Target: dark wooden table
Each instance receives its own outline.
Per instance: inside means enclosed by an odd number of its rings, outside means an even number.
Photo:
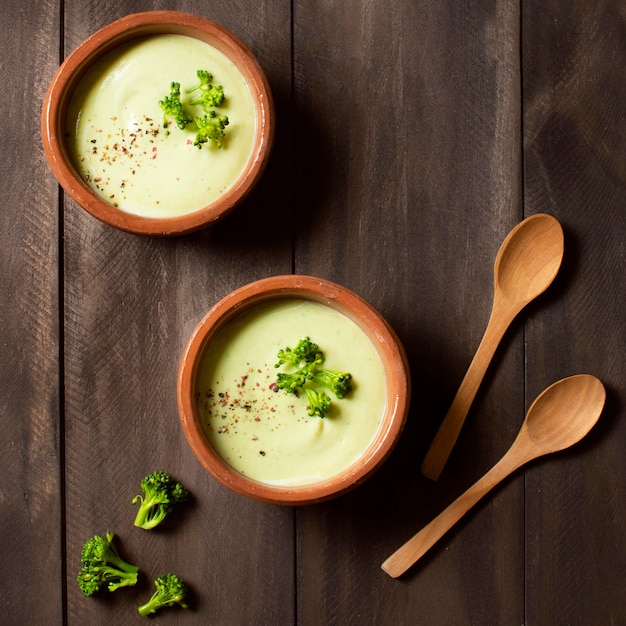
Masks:
[[[151,578],[172,569],[186,579],[193,591],[192,610],[164,610],[158,623],[215,625],[626,624],[626,465],[624,248],[626,236],[626,11],[622,0],[366,1],[106,1],[9,0],[3,4],[1,75],[3,85],[1,271],[0,624],[145,624],[135,609],[151,592]],[[406,430],[391,458],[372,479],[346,497],[301,509],[263,505],[226,491],[203,471],[184,440],[176,409],[176,371],[184,345],[199,319],[221,296],[254,279],[291,272],[320,276],[350,287],[377,307],[400,335],[410,358],[414,393]],[[39,126],[42,97],[61,59],[92,32],[127,13],[173,7],[218,21],[246,41],[265,68],[275,97],[279,124],[271,162],[259,186],[238,210],[210,229],[178,238],[142,238],[111,229],[86,215],[58,187],[42,154]],[[503,237],[522,218],[542,211],[556,216],[565,228],[566,254],[557,281],[512,324],[489,370],[449,464],[436,484],[420,476],[419,465],[482,336],[491,306],[493,261]],[[583,371],[597,375],[608,388],[607,404],[600,423],[584,442],[566,452],[535,462],[504,483],[443,539],[407,576],[393,581],[379,569],[383,560],[494,464],[510,445],[533,398],[556,379]],[[81,597],[75,581],[81,546],[88,536],[115,530],[121,551],[146,573],[137,587],[96,598]],[[178,477],[193,492],[193,501],[176,521],[151,534],[132,527],[139,480],[158,466]]]

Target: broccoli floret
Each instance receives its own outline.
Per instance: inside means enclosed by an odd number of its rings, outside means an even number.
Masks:
[[[352,378],[351,374],[334,370],[323,369],[319,369],[314,372],[312,380],[317,383],[333,391],[338,399],[342,399],[348,394],[351,389],[351,384]]]
[[[185,108],[181,99],[180,83],[172,82],[170,86],[170,94],[158,102],[164,113],[163,124],[167,129],[168,123],[168,117],[173,117],[176,124],[183,131],[187,125],[193,123],[197,132],[193,144],[200,149],[205,142],[213,141],[218,148],[223,147],[224,129],[230,123],[227,115],[218,115],[214,108],[222,105],[225,97],[222,85],[212,85],[213,76],[206,70],[197,70],[199,82],[195,87],[186,90],[186,93],[193,93],[200,90],[200,94],[189,102],[190,105],[198,105],[202,107],[204,115],[192,117]]]
[[[186,585],[183,580],[174,574],[169,573],[155,579],[154,583],[156,590],[148,602],[138,608],[139,613],[144,616],[154,613],[160,608],[177,604],[184,608],[189,608],[185,600],[188,592]]]
[[[228,117],[224,115],[219,116],[212,110],[210,113],[201,117],[194,117],[197,128],[197,133],[193,145],[200,148],[211,139],[219,149],[223,144],[222,140],[225,135],[224,129],[229,123]]]
[[[162,471],[156,471],[143,478],[140,485],[144,495],[138,495],[133,498],[132,504],[139,503],[139,508],[133,525],[147,530],[152,529],[159,525],[178,503],[185,501],[188,497],[188,491],[182,484],[178,483],[168,474]]]
[[[318,345],[312,342],[309,337],[302,338],[293,349],[288,347],[284,349],[279,350],[278,355],[278,361],[274,367],[279,367],[284,364],[289,364],[295,367],[299,367],[302,362],[307,363],[311,363],[315,362],[319,364],[323,363],[323,355],[319,350]]]
[[[77,581],[82,593],[86,596],[91,596],[105,584],[109,591],[114,591],[120,587],[136,585],[139,568],[123,560],[112,543],[115,533],[107,532],[105,537],[96,535],[87,541],[84,545],[81,552],[81,568],[77,577]]]
[[[304,387],[308,402],[307,411],[309,416],[317,416],[321,418],[324,418],[329,409],[331,404],[331,400],[325,392],[321,391],[317,391],[308,387]]]
[[[173,117],[175,122],[179,129],[184,130],[187,125],[193,121],[193,120],[186,112],[181,101],[180,93],[180,85],[177,81],[170,84],[170,94],[163,99],[159,101],[159,105],[163,111],[164,115],[163,120],[163,125],[166,129],[168,125],[168,117]]]
[[[202,89],[206,89],[210,84],[213,79],[213,75],[207,70],[200,69],[195,72],[200,82],[195,86],[186,90],[188,93],[192,93],[197,90]]]
[[[289,373],[281,372],[277,374],[276,384],[278,388],[288,392],[289,393],[297,394],[299,389],[304,386],[307,381],[312,379],[313,375],[312,371],[316,363],[311,363],[304,366],[300,369],[294,372]]]
[[[305,337],[293,348],[287,348],[279,350],[276,368],[287,365],[297,369],[292,372],[281,372],[277,374],[276,385],[279,389],[296,394],[303,388],[309,403],[307,409],[309,415],[325,416],[329,409],[331,401],[325,392],[316,390],[305,384],[310,382],[327,388],[334,392],[338,399],[343,399],[351,389],[352,376],[348,373],[320,368],[324,361],[324,356],[318,345],[312,342],[309,337]]]
[[[222,85],[212,85],[213,77],[211,73],[205,70],[198,70],[197,75],[199,79],[199,84],[192,88],[186,90],[186,93],[191,94],[200,90],[200,95],[193,99],[190,103],[192,105],[201,105],[207,114],[211,108],[221,106],[225,98]]]

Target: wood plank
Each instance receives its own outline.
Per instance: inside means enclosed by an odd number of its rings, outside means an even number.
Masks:
[[[1,75],[11,95],[5,102],[3,195],[6,207],[0,216],[0,321],[4,330],[0,369],[2,395],[0,453],[1,607],[3,624],[143,624],[135,608],[151,594],[151,578],[172,569],[186,578],[192,588],[192,610],[163,612],[163,623],[270,624],[621,623],[626,612],[626,594],[622,582],[626,551],[624,377],[624,260],[626,185],[623,68],[626,64],[623,2],[576,0],[565,7],[553,0],[478,2],[340,2],[222,3],[187,0],[178,7],[216,20],[247,41],[269,74],[280,122],[272,161],[257,190],[227,220],[194,235],[170,239],[141,238],[115,231],[93,220],[60,193],[43,157],[38,132],[41,99],[58,62],[60,41],[68,52],[96,29],[130,12],[161,6],[153,2],[41,2],[34,11],[27,0],[4,11]],[[372,302],[398,331],[412,363],[414,398],[404,436],[388,462],[371,480],[340,500],[296,510],[253,503],[218,486],[192,457],[177,421],[175,373],[186,339],[208,308],[229,291],[253,279],[296,270],[341,282]],[[380,572],[381,561],[492,465],[512,442],[528,405],[548,383],[583,370],[598,375],[609,389],[606,413],[587,440],[570,451],[539,462],[503,484],[452,531],[405,577],[395,582]],[[419,476],[419,464],[481,338],[491,305],[493,259],[504,236],[522,217],[542,211],[554,214],[565,225],[566,257],[556,284],[521,315],[504,339],[444,474],[436,484]],[[80,596],[75,581],[81,544],[95,532],[116,531],[122,554],[140,565],[143,576],[137,588],[91,599]],[[158,531],[150,533],[132,527],[140,478],[159,465],[189,486],[193,501]]]
[[[423,563],[401,581],[391,581],[379,569],[383,560],[488,468],[508,447],[523,418],[523,359],[520,323],[509,334],[478,398],[450,463],[436,485],[419,475],[420,462],[486,327],[492,296],[492,269],[497,249],[509,229],[522,217],[520,187],[519,8],[517,3],[392,2],[383,3],[296,3],[294,43],[299,179],[296,269],[345,283],[373,303],[392,323],[406,346],[413,373],[414,395],[406,431],[395,454],[372,480],[342,500],[298,512],[299,623],[472,623],[488,617],[500,623],[523,623],[523,485],[521,479],[510,482],[448,536]]]
[[[30,2],[4,4],[0,73],[6,96],[3,106],[4,123],[0,129],[3,157],[0,265],[0,325],[3,333],[0,369],[2,435],[0,439],[0,532],[2,536],[0,584],[0,607],[3,623],[61,624],[63,616],[63,576],[62,491],[59,407],[59,309],[57,279],[58,188],[47,167],[41,147],[39,129],[42,99],[58,60],[59,11],[52,2],[41,8]]]
[[[72,624],[144,623],[134,607],[151,595],[151,579],[169,570],[179,573],[192,588],[193,617],[173,610],[162,618],[174,623],[277,623],[294,622],[293,514],[290,509],[264,506],[228,492],[207,475],[190,452],[179,425],[176,404],[176,374],[183,348],[197,322],[216,301],[234,288],[265,275],[291,272],[291,243],[288,218],[290,187],[283,184],[291,159],[287,125],[279,133],[271,164],[261,184],[232,215],[208,230],[184,237],[161,239],[135,237],[101,225],[67,201],[65,232],[66,419],[67,480],[68,614]],[[229,26],[257,53],[279,98],[290,97],[290,42],[288,5],[260,6],[255,3],[207,7],[205,2],[187,2],[184,8]],[[117,531],[124,554],[141,567],[144,576],[137,588],[95,600],[81,596],[74,581],[82,543],[94,532]],[[193,503],[168,527],[152,534],[132,527],[135,511],[131,503],[143,476],[160,467],[176,476],[193,493]],[[74,45],[95,29],[119,17],[115,7],[92,1],[89,8],[77,4],[66,9],[67,35]],[[263,41],[263,33],[274,33],[270,42]],[[133,3],[124,3],[124,12],[132,12]]]
[[[626,485],[624,399],[626,327],[624,293],[624,243],[626,239],[626,163],[623,156],[626,142],[624,67],[626,63],[623,2],[614,1],[595,2],[580,0],[564,6],[557,2],[530,1],[523,5],[525,200],[529,212],[550,212],[563,222],[566,234],[566,254],[558,285],[545,310],[528,326],[528,399],[554,379],[581,372],[593,373],[605,382],[608,392],[608,404],[598,425],[585,442],[566,453],[540,463],[528,473],[526,488],[527,514],[527,623],[622,623],[626,614],[626,590],[622,582],[626,553],[624,496]]]

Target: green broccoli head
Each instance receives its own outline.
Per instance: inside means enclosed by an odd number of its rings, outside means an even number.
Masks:
[[[275,365],[276,369],[284,365],[297,369],[290,372],[281,372],[277,374],[276,387],[297,395],[302,388],[305,392],[309,403],[307,409],[309,415],[325,416],[329,409],[331,401],[325,392],[316,390],[305,384],[309,382],[332,390],[338,399],[343,399],[351,389],[352,378],[351,374],[334,370],[319,368],[324,362],[325,358],[318,345],[311,341],[309,337],[305,337],[293,348],[288,347],[278,351],[278,361]]]
[[[218,115],[214,108],[223,105],[225,98],[223,87],[219,85],[212,85],[213,75],[206,70],[198,70],[197,74],[199,81],[197,85],[184,92],[189,94],[200,91],[200,93],[187,104],[201,106],[204,114],[193,118],[183,103],[181,97],[180,83],[174,81],[170,85],[170,92],[168,96],[159,101],[159,105],[163,111],[163,125],[167,129],[170,116],[180,129],[184,130],[188,125],[193,123],[196,133],[193,145],[199,148],[204,144],[212,140],[219,149],[223,146],[223,139],[225,135],[225,127],[230,123],[227,115]]]
[[[312,379],[314,382],[323,386],[334,392],[334,393],[338,399],[342,399],[348,394],[351,389],[351,384],[352,378],[351,374],[334,370],[323,369],[319,369],[314,372]]]
[[[113,544],[114,533],[108,531],[105,537],[96,535],[87,541],[84,545],[81,552],[81,568],[77,577],[77,581],[82,593],[86,596],[91,596],[102,587],[106,585],[111,592],[121,587],[135,585],[138,577],[138,567],[128,563],[122,559]]]
[[[224,115],[218,116],[214,111],[210,111],[210,113],[201,117],[194,117],[197,128],[196,136],[193,145],[202,149],[202,144],[213,141],[218,148],[222,147],[225,134],[224,128],[229,124],[228,117]]]
[[[222,85],[212,85],[213,75],[206,70],[198,70],[197,74],[199,82],[195,87],[185,90],[190,94],[200,90],[200,95],[193,99],[190,103],[192,105],[201,105],[207,115],[212,108],[222,106],[225,97]]]
[[[173,509],[176,504],[183,502],[188,498],[189,493],[183,485],[177,482],[168,474],[162,471],[155,471],[143,478],[140,485],[144,495],[138,495],[133,498],[132,504],[140,503],[134,523],[135,526],[148,530],[154,528],[160,524]]]
[[[304,387],[308,402],[307,411],[309,416],[317,416],[321,418],[324,418],[330,407],[331,401],[328,395],[322,391],[317,391],[308,387]]]
[[[279,350],[278,355],[278,361],[274,367],[279,367],[284,364],[288,364],[294,367],[299,367],[303,364],[321,364],[324,360],[323,354],[319,349],[318,345],[312,342],[308,336],[299,341],[297,345],[293,348],[288,347],[284,349]]]
[[[170,607],[177,604],[184,608],[188,608],[186,601],[188,590],[183,580],[173,573],[169,573],[155,579],[154,583],[156,590],[148,602],[138,608],[139,613],[144,616],[154,613],[159,609],[163,607]]]
[[[177,126],[182,130],[185,129],[186,125],[194,121],[186,112],[181,101],[180,83],[173,81],[170,85],[170,91],[169,95],[159,101],[159,105],[163,111],[163,125],[166,129],[168,125],[168,118],[172,117]]]
[[[300,388],[304,386],[306,382],[313,379],[313,372],[317,363],[315,361],[304,365],[299,369],[293,372],[281,372],[277,374],[276,382],[276,386],[280,389],[297,395]]]

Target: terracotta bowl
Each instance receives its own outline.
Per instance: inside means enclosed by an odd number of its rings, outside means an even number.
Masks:
[[[401,434],[407,415],[410,398],[410,384],[409,369],[405,352],[395,333],[375,309],[355,293],[328,281],[308,276],[288,275],[267,278],[251,283],[232,292],[213,307],[195,329],[184,351],[178,375],[178,407],[182,427],[191,449],[204,468],[220,483],[235,492],[263,502],[286,505],[300,505],[320,502],[343,494],[360,484],[376,470],[390,454]],[[235,317],[260,304],[278,300],[295,298],[309,300],[325,305],[342,313],[358,325],[370,339],[381,360],[386,380],[386,398],[384,412],[378,429],[369,445],[358,460],[330,478],[315,483],[295,486],[279,486],[250,479],[228,465],[212,447],[205,434],[198,409],[198,377],[205,353],[224,325]]]
[[[42,141],[45,154],[53,173],[66,192],[88,213],[105,223],[125,231],[149,235],[175,235],[190,232],[204,227],[226,215],[241,201],[257,182],[267,162],[274,134],[274,107],[268,82],[259,64],[250,51],[238,38],[216,23],[197,16],[176,11],[152,11],[129,15],[97,31],[69,54],[54,76],[44,100],[42,115]],[[235,183],[212,203],[198,210],[175,217],[144,217],[122,211],[104,200],[88,187],[76,170],[70,157],[66,139],[66,119],[69,103],[78,84],[97,60],[117,47],[140,37],[160,34],[177,34],[189,36],[210,44],[229,58],[242,74],[250,89],[255,107],[256,127],[252,150],[245,168]]]

